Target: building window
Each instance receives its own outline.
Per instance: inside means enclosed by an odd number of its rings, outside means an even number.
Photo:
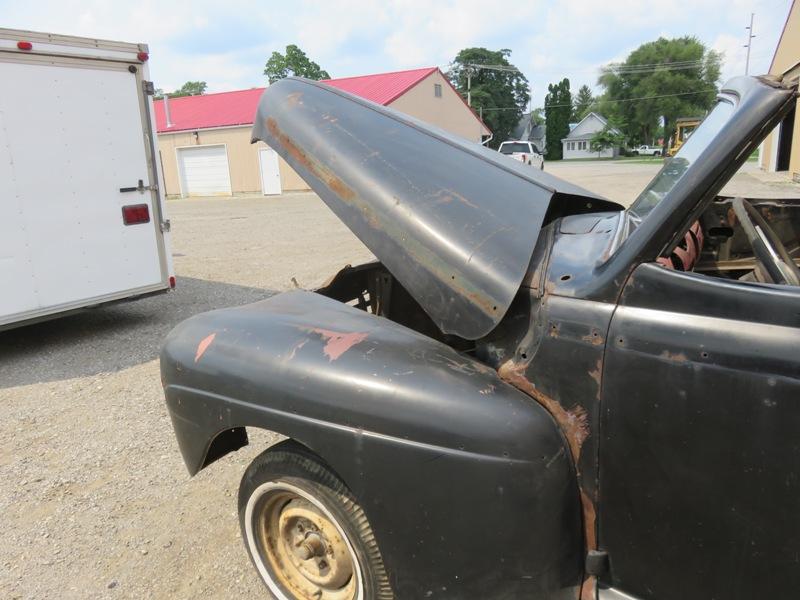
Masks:
[[[441,84],[436,83],[435,85],[434,83],[434,93],[435,97],[440,98],[442,97],[442,88]]]

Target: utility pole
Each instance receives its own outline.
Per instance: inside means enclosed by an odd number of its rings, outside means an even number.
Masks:
[[[754,35],[753,30],[754,13],[751,13],[750,25],[745,29],[748,30],[748,42],[743,46],[747,49],[745,75],[748,75],[749,71],[749,66],[750,54],[752,43],[752,39],[757,36]]]

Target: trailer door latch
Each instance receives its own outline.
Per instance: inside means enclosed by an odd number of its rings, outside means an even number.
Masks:
[[[171,230],[171,223],[169,219],[165,219],[167,220],[162,220],[160,223],[160,228],[162,233],[170,232]]]
[[[146,81],[142,81],[142,86],[144,94],[149,95],[153,95],[155,94],[155,90],[154,85],[152,81],[148,81],[144,80]]]
[[[138,192],[143,194],[144,192],[155,188],[149,185],[145,186],[143,180],[139,178],[138,185],[134,187],[127,187],[119,188],[119,191],[123,193],[132,192]]]

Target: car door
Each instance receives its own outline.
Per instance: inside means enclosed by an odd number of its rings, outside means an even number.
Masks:
[[[740,282],[675,271],[653,264],[640,264],[627,283],[611,323],[605,359],[601,411],[599,545],[609,553],[609,569],[601,581],[600,598],[719,599],[794,598],[800,572],[800,288]]]

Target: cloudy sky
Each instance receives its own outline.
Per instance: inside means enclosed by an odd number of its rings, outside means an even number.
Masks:
[[[138,0],[131,2],[103,0],[0,0],[1,26],[150,44],[151,73],[156,86],[170,91],[188,80],[206,80],[210,92],[264,86],[263,66],[270,53],[295,42],[334,77],[438,65],[444,69],[462,47],[511,48],[513,62],[531,82],[534,106],[542,104],[547,84],[567,75],[574,91],[583,83],[595,87],[599,65],[621,60],[640,44],[664,36],[692,35],[726,55],[722,78],[744,73],[746,30],[751,12],[756,12],[750,73],[766,72],[792,0],[565,0],[559,1],[431,0],[331,0],[316,2],[297,0],[246,2],[239,0]]]

